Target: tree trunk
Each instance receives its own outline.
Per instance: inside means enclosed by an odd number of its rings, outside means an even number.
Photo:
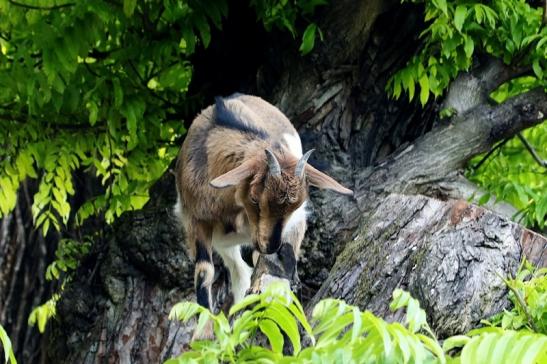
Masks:
[[[421,26],[420,15],[413,6],[379,0],[358,2],[346,0],[333,3],[319,23],[326,39],[310,56],[301,57],[282,35],[269,52],[273,56],[255,72],[255,85],[238,91],[255,92],[278,105],[298,127],[306,150],[314,146],[318,150],[311,163],[323,169],[356,191],[353,199],[321,191],[311,191],[312,213],[298,268],[303,287],[303,299],[310,305],[327,296],[338,297],[395,320],[387,310],[392,290],[398,286],[410,290],[427,310],[433,327],[442,336],[464,331],[505,306],[505,288],[498,275],[513,274],[525,252],[535,263],[545,265],[545,239],[490,211],[463,201],[476,189],[461,176],[460,170],[473,155],[486,151],[498,141],[539,122],[547,113],[547,99],[544,93],[531,92],[500,106],[491,106],[478,97],[462,106],[454,120],[440,123],[435,116],[439,105],[432,101],[424,109],[415,103],[389,100],[384,87],[390,75],[403,64],[415,48]],[[193,266],[185,251],[181,232],[170,210],[175,201],[173,177],[167,173],[152,193],[153,201],[142,211],[125,214],[81,265],[75,278],[65,289],[58,307],[50,356],[53,363],[138,363],[159,362],[180,353],[189,341],[193,323],[185,325],[166,319],[174,302],[193,299]],[[227,276],[218,259],[214,293],[217,311],[229,304],[226,288]],[[483,77],[489,67],[477,70],[477,77]]]
[[[34,230],[30,210],[31,203],[30,194],[31,188],[24,182],[19,194],[16,206],[12,213],[0,220],[0,322],[9,334],[13,345],[16,356],[23,363],[45,363],[46,359],[43,347],[45,341],[43,336],[39,335],[36,327],[29,327],[28,322],[29,314],[33,308],[47,301],[56,288],[54,284],[45,280],[45,273],[48,263],[53,259],[58,237],[50,235],[45,239],[39,231]],[[0,358],[4,356],[0,347]]]
[[[310,307],[322,298],[335,297],[369,310],[389,320],[401,319],[387,307],[392,293],[396,288],[406,289],[419,301],[428,314],[429,322],[440,337],[466,332],[479,324],[481,320],[501,311],[507,304],[505,298],[507,290],[502,278],[515,274],[523,255],[523,251],[534,246],[547,247],[547,240],[483,208],[471,205],[462,200],[443,201],[423,196],[411,196],[391,194],[384,199],[374,212],[369,215],[357,232],[355,239],[347,244],[325,282],[308,306]],[[545,264],[545,258],[532,254],[527,254],[534,263]]]

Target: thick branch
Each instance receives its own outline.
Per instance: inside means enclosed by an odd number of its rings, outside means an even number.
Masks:
[[[431,197],[438,198],[442,200],[455,199],[453,200],[479,201],[485,195],[490,193],[473,183],[458,172],[456,172],[433,184],[416,185],[416,192]],[[511,205],[498,199],[494,196],[493,196],[483,205],[488,209],[508,219],[512,219],[517,214],[518,210]]]
[[[530,71],[530,67],[517,68],[506,65],[499,59],[489,58],[483,65],[470,72],[460,74],[450,85],[445,99],[442,106],[444,108],[453,108],[457,113],[457,115],[462,115],[473,108],[481,104],[487,104],[490,97],[490,93],[496,88],[505,82],[511,79],[522,75]]]
[[[500,105],[493,106],[482,104],[462,115],[457,117],[448,125],[433,130],[419,139],[413,144],[377,168],[374,173],[378,174],[382,181],[376,181],[378,188],[389,191],[408,192],[417,184],[437,181],[451,172],[461,169],[470,158],[477,154],[487,151],[497,142],[516,134],[522,130],[541,123],[547,114],[547,96],[542,89],[536,89],[513,98]]]

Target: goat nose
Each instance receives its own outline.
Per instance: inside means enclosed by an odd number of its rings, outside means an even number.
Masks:
[[[275,245],[277,246],[268,245],[266,248],[266,252],[265,250],[264,254],[271,254],[275,253],[279,250],[280,246],[280,244]]]

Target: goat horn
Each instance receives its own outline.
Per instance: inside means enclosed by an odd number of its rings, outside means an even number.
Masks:
[[[305,170],[305,166],[310,156],[313,152],[316,149],[311,149],[302,156],[298,162],[295,168],[295,176],[302,178],[300,179],[304,178]]]
[[[265,149],[267,160],[269,171],[271,175],[277,177],[281,176],[281,168],[279,163],[277,159],[273,153],[270,149]]]

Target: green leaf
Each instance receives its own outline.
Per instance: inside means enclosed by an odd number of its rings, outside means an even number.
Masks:
[[[302,55],[306,55],[307,54],[314,48],[315,40],[316,36],[317,26],[315,23],[310,23],[307,27],[303,34],[302,41],[302,42],[299,49]]]
[[[429,96],[429,81],[428,76],[424,74],[419,80],[420,88],[420,101],[423,107],[427,103]]]
[[[543,198],[536,202],[536,206],[535,211],[537,219],[541,219],[541,221],[545,221],[546,220],[547,210],[547,196],[546,194]]]
[[[97,122],[99,109],[97,104],[95,102],[91,101],[89,101],[86,105],[89,111],[89,122],[91,126],[94,126],[96,122]]]
[[[189,55],[193,54],[195,50],[196,38],[196,37],[193,31],[190,27],[183,27],[182,31],[183,37],[184,42],[185,40],[185,50],[187,55]]]
[[[282,353],[284,340],[279,328],[275,322],[269,319],[265,319],[260,321],[259,326],[260,330],[267,336],[273,351],[277,353]]]
[[[474,49],[474,42],[472,38],[473,37],[467,36],[465,38],[465,42],[464,49],[465,53],[468,58],[472,56]]]
[[[236,313],[244,309],[248,308],[255,303],[260,301],[260,296],[256,294],[252,294],[245,296],[240,302],[232,306],[229,311],[229,316],[233,316]]]
[[[112,80],[113,85],[114,97],[114,105],[116,108],[120,108],[123,102],[123,90],[121,86],[120,81],[117,77]]]
[[[196,16],[195,19],[195,24],[198,29],[202,41],[205,48],[209,46],[211,39],[211,34],[210,27],[205,17],[206,16]]]
[[[17,364],[13,350],[11,341],[4,328],[0,324],[0,341],[2,344],[3,349],[5,358],[5,363],[10,362],[10,364]]]
[[[425,345],[440,361],[441,363],[445,363],[445,358],[443,350],[440,346],[436,339],[430,337],[422,334],[416,334],[416,335]]]
[[[29,316],[28,323],[31,326],[37,324],[40,334],[45,332],[46,325],[49,320],[56,315],[56,305],[59,295],[55,293],[50,299],[43,304],[34,308],[31,312]]]
[[[540,59],[535,59],[532,63],[532,68],[534,72],[535,75],[540,79],[544,78],[543,77],[543,71],[540,65],[539,60]]]
[[[444,15],[448,16],[448,10],[446,0],[432,0],[433,4],[442,11]]]
[[[264,317],[270,319],[276,323],[287,335],[292,344],[294,349],[294,353],[297,354],[301,351],[300,336],[296,323],[292,316],[286,308],[280,305],[270,305],[264,312]]]
[[[466,7],[462,5],[458,5],[456,8],[454,18],[454,22],[455,28],[459,31],[461,31],[466,18],[467,13],[467,9]]]
[[[473,337],[471,341],[463,347],[461,358],[461,364],[478,362],[485,363],[535,363],[537,358],[541,355],[545,355],[545,350],[547,350],[547,337],[531,333],[524,332],[520,333],[508,330],[504,332],[498,332],[486,333]],[[505,352],[509,355],[499,355]],[[501,361],[492,361],[494,358]]]
[[[464,346],[471,340],[468,336],[462,335],[457,335],[447,338],[443,343],[443,344],[442,348],[445,353],[455,348],[460,348]]]
[[[187,62],[182,62],[174,65],[161,72],[157,82],[163,87],[166,88],[170,88],[176,91],[181,92],[186,92],[188,88],[192,74],[192,70]]]
[[[478,205],[481,206],[485,204],[490,200],[491,196],[491,194],[490,193],[486,193],[482,195],[478,201]]]
[[[127,17],[131,17],[133,15],[137,2],[137,0],[123,0],[123,9],[124,13]]]
[[[169,319],[176,319],[185,322],[189,320],[196,315],[208,310],[196,303],[192,302],[180,302],[173,306],[171,310],[169,315]]]

